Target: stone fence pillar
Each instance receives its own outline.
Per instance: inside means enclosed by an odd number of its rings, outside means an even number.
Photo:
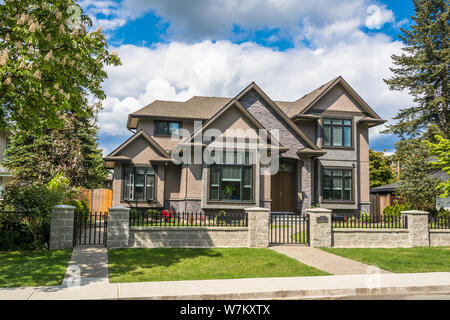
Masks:
[[[52,208],[51,214],[50,229],[50,237],[49,250],[56,250],[69,248],[73,248],[73,237],[74,219],[74,215],[75,207],[66,205],[59,205]]]
[[[409,246],[414,247],[425,247],[430,245],[429,230],[429,224],[428,217],[429,213],[424,211],[417,211],[414,210],[410,211],[402,211],[402,215],[407,215],[407,223],[409,234]]]
[[[128,247],[129,243],[129,226],[130,208],[118,206],[109,208],[107,232],[107,239],[106,243],[108,248],[119,248]]]
[[[246,208],[245,211],[248,215],[249,241],[249,247],[260,248],[269,246],[269,224],[270,210],[266,208],[252,207],[254,208]]]
[[[332,211],[327,209],[317,208],[312,209],[308,209],[307,212],[310,217],[310,247],[332,247],[332,238],[331,217]]]

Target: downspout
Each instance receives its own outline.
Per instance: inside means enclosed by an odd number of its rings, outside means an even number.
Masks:
[[[185,213],[187,213],[187,198],[188,182],[188,163],[186,166],[186,174],[185,181],[186,179],[185,186]]]

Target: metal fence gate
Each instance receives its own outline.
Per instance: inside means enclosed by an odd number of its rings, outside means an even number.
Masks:
[[[270,244],[300,244],[309,245],[310,241],[309,219],[309,215],[305,214],[281,213],[272,213],[270,219],[269,227],[270,237]]]
[[[73,245],[102,245],[106,246],[107,229],[107,225],[108,215],[106,212],[93,212],[89,213],[75,213],[74,218],[74,228]]]

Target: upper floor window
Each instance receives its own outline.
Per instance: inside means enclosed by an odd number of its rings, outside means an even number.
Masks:
[[[323,172],[323,181],[322,192],[323,200],[334,201],[353,201],[353,171],[350,169],[340,170],[342,169],[324,169]]]
[[[156,135],[168,136],[175,135],[179,135],[179,131],[180,127],[181,127],[180,122],[168,121],[156,121]]]
[[[209,200],[216,201],[252,201],[253,195],[253,170],[251,153],[246,152],[228,152],[223,154],[223,164],[215,164],[210,166],[209,193]]]
[[[352,147],[352,120],[334,119],[323,119],[323,145],[333,147]]]
[[[135,201],[155,200],[155,172],[153,168],[126,167],[124,170],[124,181],[123,196],[124,200]]]

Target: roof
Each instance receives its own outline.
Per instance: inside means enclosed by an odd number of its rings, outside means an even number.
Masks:
[[[136,129],[139,118],[149,117],[154,118],[177,119],[208,120],[233,99],[229,97],[217,97],[195,96],[185,102],[156,100],[148,105],[129,115],[127,126],[130,129]],[[290,118],[300,118],[334,87],[339,84],[359,103],[369,116],[363,119],[362,122],[366,122],[372,125],[377,125],[385,122],[356,92],[341,76],[339,76],[324,84],[301,98],[294,101],[271,101]]]
[[[374,188],[370,190],[370,193],[394,192],[398,187],[398,182]],[[435,171],[427,176],[433,179],[437,179],[443,182],[448,181],[450,178],[448,174],[443,171],[439,170],[435,170]]]
[[[141,136],[145,138],[149,143],[151,145],[161,154],[155,158],[160,159],[166,159],[170,158],[170,155],[164,150],[162,146],[158,144],[155,140],[144,131],[140,129],[140,131],[136,133],[123,143],[106,157],[104,158],[113,160],[111,159],[117,158],[114,160],[126,160],[127,157],[121,156],[117,156],[117,154],[127,146],[137,139],[137,138]]]
[[[397,189],[398,185],[398,182],[394,183],[382,186],[377,187],[370,190],[370,193],[380,193],[389,192],[393,192]]]

